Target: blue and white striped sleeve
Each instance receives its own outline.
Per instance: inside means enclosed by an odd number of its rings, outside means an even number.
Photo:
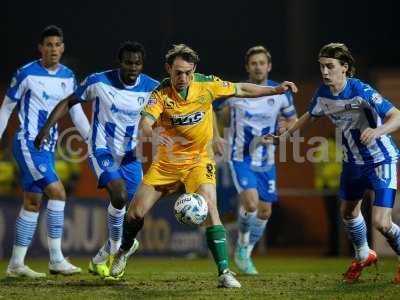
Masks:
[[[7,97],[11,99],[13,101],[17,102],[21,100],[26,91],[26,80],[25,80],[27,76],[24,71],[17,71],[14,75],[6,93]]]
[[[282,96],[284,99],[282,106],[280,110],[283,117],[284,116],[285,118],[289,118],[297,116],[297,113],[295,107],[293,103],[293,98],[292,94],[293,93],[287,92],[283,95]]]
[[[93,100],[95,98],[93,84],[97,82],[98,82],[96,74],[89,75],[91,76],[86,77],[84,81],[76,88],[75,93],[76,96],[79,101],[82,102]]]
[[[364,84],[361,91],[360,92],[363,99],[368,102],[368,103],[378,114],[381,118],[385,118],[386,114],[390,109],[394,107],[393,104],[382,96],[374,89],[370,86],[366,84]]]
[[[319,90],[317,90],[313,96],[312,100],[310,102],[308,109],[308,113],[313,117],[321,117],[325,115],[325,113],[321,104],[318,100],[319,96]]]

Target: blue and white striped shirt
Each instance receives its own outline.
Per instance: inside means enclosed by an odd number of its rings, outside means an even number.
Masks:
[[[351,78],[347,80],[345,88],[337,95],[333,95],[327,85],[321,85],[314,95],[309,107],[309,112],[311,116],[318,117],[327,115],[335,125],[342,132],[342,147],[344,155],[344,161],[361,165],[373,164],[383,162],[396,162],[399,154],[397,146],[393,143],[392,138],[388,135],[383,135],[368,146],[361,143],[360,138],[363,131],[368,127],[375,128],[382,125],[387,112],[393,107],[392,103],[383,97],[375,90],[370,86],[355,78]],[[341,112],[335,113],[335,111],[343,109]],[[351,110],[352,106],[357,108]],[[346,110],[346,107],[351,108]]]

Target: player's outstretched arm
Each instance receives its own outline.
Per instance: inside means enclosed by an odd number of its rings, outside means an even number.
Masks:
[[[34,144],[37,149],[41,149],[40,148],[44,140],[49,137],[50,128],[66,114],[72,106],[79,103],[77,99],[76,98],[75,94],[72,94],[66,98],[57,104],[57,105],[51,113],[45,124],[40,131],[35,139]]]
[[[291,91],[294,93],[298,92],[297,86],[293,82],[285,81],[279,85],[275,87],[258,85],[250,83],[236,83],[236,92],[235,96],[239,98],[253,98],[271,95],[282,94],[287,91]]]
[[[8,121],[17,103],[8,97],[6,96],[4,99],[4,100],[0,109],[0,141],[7,126]]]
[[[287,131],[278,136],[272,135],[265,135],[263,138],[263,142],[267,144],[279,144],[280,141],[284,141],[290,137],[294,132],[304,127],[308,122],[312,120],[312,119],[311,115],[307,112],[306,112],[289,127]]]
[[[382,126],[380,126],[376,128],[366,128],[362,133],[360,137],[360,140],[363,144],[368,145],[376,139],[383,135],[392,133],[400,128],[400,112],[397,108],[393,107],[386,114],[386,119]]]

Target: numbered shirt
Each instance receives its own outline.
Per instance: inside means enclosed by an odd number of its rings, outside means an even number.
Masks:
[[[92,153],[101,148],[106,148],[110,150],[118,156],[123,156],[128,152],[132,151],[136,146],[137,127],[143,107],[147,104],[150,95],[159,82],[144,74],[140,74],[137,79],[135,85],[131,86],[125,85],[120,78],[119,69],[89,75],[78,88],[75,95],[83,102],[89,100],[93,100],[92,116],[92,123],[89,144],[89,148]]]
[[[65,66],[60,64],[56,70],[52,71],[43,67],[39,59],[24,66],[17,71],[12,80],[6,94],[12,100],[18,102],[20,127],[17,137],[21,141],[34,140],[40,130],[46,122],[51,112],[59,102],[74,92],[76,84],[74,73],[70,69]],[[54,151],[58,135],[57,129],[58,125],[54,125],[50,130],[50,138],[44,146],[44,150]]]
[[[327,115],[335,125],[341,131],[341,143],[345,162],[363,165],[384,162],[393,162],[397,161],[398,155],[398,149],[389,135],[384,135],[377,139],[369,145],[362,144],[360,140],[361,133],[368,127],[373,128],[381,126],[387,113],[393,106],[390,101],[384,98],[375,90],[370,86],[355,78],[347,79],[346,87],[337,95],[333,95],[328,86],[322,85],[315,93],[309,107],[309,112],[311,116],[316,117]]]
[[[293,102],[292,93],[288,92],[281,95],[266,96],[251,99],[231,97],[225,100],[219,100],[214,103],[214,108],[218,110],[227,104],[230,108],[230,118],[229,139],[231,154],[231,160],[250,163],[253,166],[262,167],[274,164],[274,159],[275,145],[264,146],[260,144],[260,137],[266,134],[275,133],[276,129],[278,116],[281,115],[287,118],[296,117],[296,111]],[[269,86],[279,86],[277,82],[269,80],[264,83]]]

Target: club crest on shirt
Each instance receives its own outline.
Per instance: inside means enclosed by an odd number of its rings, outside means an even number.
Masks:
[[[273,98],[269,98],[268,100],[268,104],[271,106],[273,106],[275,103],[275,99]]]
[[[175,108],[175,104],[173,100],[167,97],[165,97],[164,100],[164,104],[166,109],[173,109]]]
[[[204,104],[208,102],[208,99],[206,95],[202,95],[197,98],[197,102],[201,104]]]
[[[141,106],[144,104],[145,100],[145,98],[141,96],[140,95],[137,99],[138,105]]]
[[[61,87],[63,90],[64,92],[66,88],[66,83],[65,82],[61,82]]]

